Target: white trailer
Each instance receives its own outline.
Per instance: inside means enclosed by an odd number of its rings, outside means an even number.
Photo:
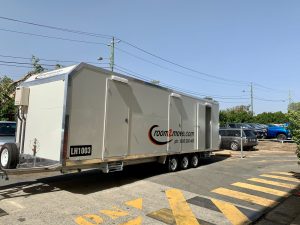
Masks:
[[[17,144],[8,143],[3,145],[0,152],[1,158],[1,169],[7,174],[59,170],[63,171],[93,168],[99,168],[104,172],[121,171],[125,165],[155,161],[166,164],[170,171],[174,171],[179,168],[185,169],[189,166],[194,167],[198,166],[199,158],[219,149],[219,106],[217,102],[211,99],[201,99],[134,78],[126,76],[87,64],[81,64],[32,76],[24,82],[17,88],[15,103],[18,107]]]

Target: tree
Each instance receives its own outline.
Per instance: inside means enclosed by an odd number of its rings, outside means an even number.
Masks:
[[[264,112],[255,116],[254,119],[254,120],[256,123],[267,124],[280,124],[288,122],[288,118],[287,118],[286,114],[285,114],[280,111],[278,112]]]
[[[14,92],[10,87],[13,82],[14,81],[10,78],[6,76],[2,76],[4,77],[0,77],[0,120],[13,120],[16,110],[14,104],[14,100],[13,96]]]
[[[224,110],[220,110],[219,118],[220,122],[220,125],[223,126],[227,123],[238,123],[251,122],[253,121],[253,117],[249,109],[250,108],[249,106],[241,105],[242,106],[238,106]]]
[[[40,60],[37,56],[36,58],[33,54],[31,61],[31,63],[33,67],[33,71],[29,72],[30,73],[32,74],[41,73],[45,71],[45,69],[39,62]]]
[[[300,110],[296,111],[295,110],[291,110],[290,112],[289,110],[288,116],[287,114],[289,121],[289,127],[288,127],[291,132],[292,136],[293,141],[294,140],[297,145],[297,149],[296,153],[299,159],[300,159]]]
[[[295,102],[291,103],[288,105],[288,111],[300,111],[300,102],[296,102],[294,103]]]

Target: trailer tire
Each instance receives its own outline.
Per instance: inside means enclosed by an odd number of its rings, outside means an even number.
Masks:
[[[178,168],[178,158],[174,156],[173,156],[169,158],[168,163],[168,171],[171,172],[175,172]]]
[[[192,154],[190,161],[191,165],[191,167],[195,168],[198,167],[199,163],[199,158],[198,154]]]
[[[17,165],[19,160],[19,152],[18,148],[15,143],[6,143],[1,147],[0,154],[0,167],[4,169],[12,169],[16,168]]]
[[[189,166],[189,162],[190,164],[189,159],[189,157],[187,156],[183,156],[180,161],[180,168],[184,170],[188,168]]]

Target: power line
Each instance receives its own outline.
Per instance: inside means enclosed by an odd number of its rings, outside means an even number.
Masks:
[[[14,64],[27,65],[32,65],[32,63],[21,62],[11,61],[4,61],[0,60],[0,63]],[[46,66],[57,66],[54,64],[40,64],[39,62],[39,65]]]
[[[38,57],[39,60],[42,61],[56,62],[61,63],[75,63],[77,64],[82,62],[82,61],[67,60],[53,59],[40,58]],[[5,55],[1,55],[0,53],[0,57],[8,58],[19,59],[25,59],[32,60],[32,58],[26,57],[17,56]],[[83,61],[83,62],[92,64],[108,64],[108,63],[92,62],[87,61]],[[108,58],[103,58],[106,59]]]
[[[210,80],[193,75],[184,73],[164,66],[157,63],[155,63],[149,60],[145,59],[144,58],[131,53],[118,47],[115,47],[117,50],[131,56],[140,60],[151,64],[158,67],[169,71],[174,72],[176,73],[184,76],[193,78],[201,80],[208,82],[216,83],[224,85],[232,85],[236,86],[236,84],[220,82],[221,81]]]
[[[192,72],[196,73],[212,78],[225,81],[233,82],[243,84],[247,83],[247,82],[230,79],[225,78],[210,74],[199,71],[185,66],[179,64],[164,58],[150,52],[141,48],[126,41],[122,40],[122,43],[124,43],[140,51],[144,52],[144,53],[168,63]]]
[[[74,39],[65,38],[52,36],[38,34],[26,32],[24,32],[13,30],[0,28],[0,31],[3,31],[12,33],[16,33],[26,35],[41,37],[50,39],[54,39],[66,41],[73,42],[89,44],[108,45],[107,44],[99,42],[86,41]]]
[[[205,97],[210,96],[214,98],[221,99],[249,99],[247,98],[243,98],[239,96],[222,96],[208,95],[204,93],[195,92],[193,91],[187,90],[174,86],[168,85],[170,84],[160,83],[164,86],[168,88],[175,89],[183,92],[192,94],[193,95]],[[140,79],[144,79],[150,82],[153,80],[153,79],[139,74],[133,71],[121,66],[117,65],[116,66],[116,67],[119,71],[124,72],[127,74],[132,75]]]
[[[230,79],[225,78],[210,74],[199,71],[179,64],[152,53],[135,45],[124,40],[117,38],[120,40],[124,43],[144,53],[161,60],[168,63],[189,71],[203,75],[207,77],[216,79],[226,81],[243,84],[247,82]],[[37,26],[52,29],[68,32],[96,37],[100,37],[111,38],[114,36],[93,33],[65,28],[58,27],[40,24],[17,19],[0,16],[0,19],[2,19],[20,23]],[[18,31],[14,31],[5,29],[1,29],[10,32],[14,32],[19,33]],[[24,32],[19,32],[25,34],[38,36],[35,34],[31,34]],[[44,36],[49,38],[48,36],[44,35],[37,35],[40,36]],[[71,40],[74,41],[79,41],[77,40]]]
[[[180,64],[167,59],[150,52],[138,46],[124,40],[120,39],[118,40],[120,40],[125,44],[142,52],[153,57],[168,63],[186,70],[206,76],[210,78],[213,78],[218,80],[222,80],[228,82],[237,83],[246,85],[248,82],[237,80],[230,79],[199,71]],[[0,19],[19,23],[36,26],[50,29],[55,30],[72,33],[76,34],[89,36],[93,37],[97,37],[109,39],[113,37],[112,35],[109,35],[89,32],[54,26],[46,25],[32,22],[11,18],[0,16]],[[24,32],[15,31],[6,29],[0,29],[1,30],[3,31],[16,33],[42,37],[62,40],[76,42],[92,44],[99,44],[106,45],[105,43],[101,43],[88,41],[77,40],[58,37],[54,37],[45,35],[35,34]],[[267,87],[263,85],[256,83],[253,84],[267,90],[277,91],[281,91],[284,92],[284,91],[272,88]]]
[[[67,32],[74,33],[82,35],[86,35],[91,36],[104,38],[109,39],[113,37],[110,35],[103,34],[99,34],[88,32],[71,29],[59,27],[47,25],[40,24],[17,19],[0,16],[0,19],[7,20],[20,23],[37,26],[50,29],[62,31]]]
[[[0,63],[1,66],[5,66],[14,67],[27,68],[31,68],[31,69],[34,67],[30,66],[32,67],[28,66],[24,66],[11,64]]]
[[[283,99],[270,99],[260,98],[254,97],[254,99],[267,102],[284,102],[287,100]]]

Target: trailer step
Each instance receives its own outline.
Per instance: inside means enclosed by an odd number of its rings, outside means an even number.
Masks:
[[[113,172],[122,171],[123,169],[123,163],[122,161],[119,161],[115,162],[111,162],[104,164],[102,168],[101,169],[104,173],[108,173]]]

